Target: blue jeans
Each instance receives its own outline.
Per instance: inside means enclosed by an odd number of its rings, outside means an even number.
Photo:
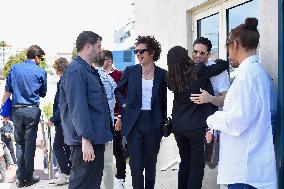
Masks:
[[[16,172],[18,180],[22,181],[27,180],[25,181],[32,179],[33,177],[34,165],[34,161],[36,146],[37,131],[41,113],[41,110],[37,107],[26,107],[22,108],[12,108],[12,114],[14,126],[14,133],[16,144],[16,150],[17,162],[18,168]]]
[[[238,184],[230,184],[228,185],[228,189],[256,189],[256,188],[250,185],[246,184],[236,183]]]

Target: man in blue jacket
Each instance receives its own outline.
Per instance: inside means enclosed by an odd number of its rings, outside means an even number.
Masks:
[[[99,189],[103,173],[104,155],[104,144],[112,139],[112,123],[108,104],[101,80],[97,70],[90,65],[93,63],[98,64],[104,58],[101,47],[101,42],[102,38],[96,33],[89,31],[84,31],[77,36],[76,47],[78,55],[65,70],[61,79],[59,104],[65,143],[71,146],[71,159],[73,163],[69,183],[69,188],[73,189],[77,188],[84,189],[92,188]]]
[[[33,177],[34,165],[34,159],[36,147],[36,140],[39,120],[40,120],[41,111],[39,107],[39,103],[40,97],[45,97],[47,89],[47,74],[39,65],[42,60],[45,53],[38,45],[33,45],[27,49],[27,60],[21,63],[14,64],[11,68],[6,80],[5,91],[2,100],[2,106],[12,94],[12,116],[14,127],[14,133],[16,144],[16,152],[18,169],[16,173],[18,179],[16,183],[17,187],[29,186],[39,182],[39,177]]]

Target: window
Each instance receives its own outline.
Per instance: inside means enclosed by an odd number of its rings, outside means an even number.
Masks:
[[[211,41],[212,45],[211,56],[210,58],[214,60],[218,58],[219,56],[219,15],[218,13],[202,19],[201,19],[197,21],[197,29],[198,37],[205,37],[207,38]]]
[[[123,61],[126,62],[132,62],[132,50],[127,50],[123,51]]]
[[[236,6],[230,8],[226,10],[227,28],[227,34],[228,36],[231,30],[232,29],[236,27],[240,24],[244,23],[245,19],[248,17],[252,17],[259,18],[258,14],[259,10],[259,6],[258,8],[259,3],[258,0],[252,0]],[[229,72],[230,70],[230,75],[231,81],[235,76],[234,71],[237,69],[230,67]]]
[[[227,59],[228,55],[227,50],[224,46],[226,42],[227,35],[228,35],[231,29],[244,22],[247,17],[254,17],[259,18],[259,0],[231,0],[223,1],[219,0],[221,1],[216,1],[201,8],[195,10],[192,14],[192,42],[198,37],[207,37],[212,43],[212,54],[210,59],[217,59],[215,58]],[[230,76],[234,77],[233,73],[234,69],[230,69]],[[188,46],[189,50],[191,50],[192,46]]]
[[[252,17],[259,18],[258,11],[259,13],[259,0],[254,0],[252,1],[246,2],[244,3],[231,8],[227,9],[227,32],[228,34],[231,30],[232,29],[239,25],[239,24],[244,23],[244,20],[248,17]]]

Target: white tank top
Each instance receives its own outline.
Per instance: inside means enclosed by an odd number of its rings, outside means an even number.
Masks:
[[[141,110],[151,110],[151,105],[152,91],[153,83],[153,79],[151,80],[146,80],[142,78],[142,106]]]

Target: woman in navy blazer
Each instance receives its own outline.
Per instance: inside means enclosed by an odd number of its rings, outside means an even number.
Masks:
[[[160,147],[160,143],[162,136],[162,125],[166,118],[167,104],[167,95],[166,72],[167,71],[153,64],[160,58],[161,49],[160,45],[154,37],[146,36],[138,36],[134,52],[139,60],[139,64],[127,67],[123,73],[123,74],[115,92],[118,103],[124,109],[122,115],[122,134],[126,136],[130,159],[130,164],[132,179],[132,184],[134,189],[140,189],[144,188],[144,177],[143,172],[145,168],[145,188],[149,189],[153,189],[155,184],[155,178],[157,155]],[[127,88],[127,94],[125,99],[124,92]]]
[[[205,163],[204,162],[204,138],[206,127],[206,118],[217,110],[217,107],[210,103],[200,104],[196,104],[190,100],[191,94],[195,94],[200,93],[200,89],[203,89],[212,95],[214,95],[213,89],[210,80],[211,77],[219,74],[228,68],[228,62],[220,60],[211,66],[207,66],[202,63],[195,64],[190,58],[186,49],[180,46],[176,46],[169,50],[167,55],[168,73],[168,77],[167,77],[169,89],[174,92],[174,97],[172,115],[172,128],[179,150],[181,161],[179,165],[178,182],[178,189],[201,189]]]

